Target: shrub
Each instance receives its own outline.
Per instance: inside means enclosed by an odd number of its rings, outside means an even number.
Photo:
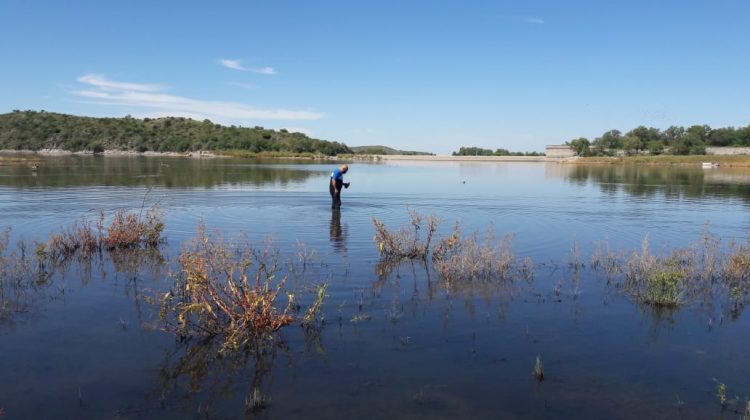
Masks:
[[[493,229],[489,229],[484,239],[480,242],[476,232],[465,239],[461,238],[460,228],[457,223],[453,232],[450,236],[439,241],[433,250],[432,259],[436,269],[443,279],[450,282],[480,280],[487,281],[510,278],[515,264],[515,257],[511,248],[513,235],[505,234],[499,244],[495,243]]]
[[[287,278],[283,276],[278,261],[279,251],[267,247],[260,249],[245,243],[230,246],[217,236],[210,236],[205,233],[205,227],[201,224],[194,239],[186,246],[179,256],[180,274],[176,276],[173,288],[161,298],[160,316],[167,330],[175,332],[182,338],[197,337],[219,337],[223,340],[222,351],[235,350],[247,343],[272,337],[273,333],[295,321],[297,308],[294,292],[283,293]],[[326,286],[322,285],[317,288],[317,298],[301,319],[302,326],[309,327],[314,325],[324,299]]]
[[[384,224],[384,223],[375,218],[372,219],[375,230],[375,235],[374,240],[378,247],[381,257],[388,259],[426,259],[429,253],[431,240],[437,229],[438,225],[438,220],[434,215],[430,215],[426,219],[416,211],[410,210],[410,219],[411,228],[402,228],[397,231],[389,231]],[[420,232],[424,232],[424,239],[421,238]]]
[[[683,279],[681,273],[674,271],[657,271],[649,276],[642,299],[642,302],[656,306],[670,307],[679,306],[682,302],[680,288],[680,284]]]

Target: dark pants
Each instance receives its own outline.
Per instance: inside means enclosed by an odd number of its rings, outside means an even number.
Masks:
[[[343,181],[338,180],[334,181],[336,184],[336,188],[334,188],[332,180],[329,180],[329,192],[331,196],[332,200],[332,209],[337,209],[341,207],[341,200],[340,198],[341,190],[343,187]]]

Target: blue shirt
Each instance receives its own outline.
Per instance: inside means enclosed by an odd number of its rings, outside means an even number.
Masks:
[[[333,179],[337,181],[342,181],[343,183],[343,174],[340,168],[336,168],[332,173],[331,175],[331,179]]]

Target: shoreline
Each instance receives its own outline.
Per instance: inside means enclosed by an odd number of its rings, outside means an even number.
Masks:
[[[121,150],[108,150],[95,154],[89,151],[74,152],[60,149],[45,149],[37,151],[27,150],[0,150],[0,162],[3,156],[19,161],[32,160],[36,157],[79,156],[126,157],[161,157],[199,159],[233,158],[325,161],[372,161],[376,162],[393,161],[436,162],[531,162],[540,163],[608,165],[685,166],[700,166],[706,163],[711,163],[713,167],[717,166],[740,167],[750,167],[750,155],[694,155],[678,156],[674,155],[601,157],[582,157],[552,158],[544,156],[463,156],[441,155],[366,155],[344,154],[335,156],[304,154],[297,155],[293,154],[286,155],[279,153],[261,153],[253,154],[240,151],[210,152],[206,151],[186,152],[157,152],[151,151],[141,152]]]

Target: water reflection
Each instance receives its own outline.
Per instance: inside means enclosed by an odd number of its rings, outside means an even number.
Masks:
[[[68,281],[73,278],[83,287],[87,287],[93,282],[113,276],[116,281],[120,275],[126,277],[125,294],[133,301],[139,321],[142,317],[141,308],[142,298],[140,294],[143,286],[139,284],[142,277],[153,281],[162,277],[166,268],[166,261],[159,250],[154,248],[145,249],[135,248],[116,249],[92,254],[85,257],[78,255],[63,258],[59,258],[47,252],[37,244],[35,253],[30,250],[30,246],[22,242],[17,243],[20,252],[4,252],[4,239],[0,237],[0,333],[4,327],[12,329],[20,322],[40,319],[52,301],[64,299],[71,292],[79,289]]]
[[[200,416],[211,418],[215,407],[229,395],[236,401],[244,401],[244,415],[250,415],[266,408],[271,402],[271,391],[273,383],[273,372],[277,364],[277,357],[287,356],[287,365],[292,365],[291,352],[281,338],[262,338],[246,344],[235,351],[221,352],[223,341],[210,337],[201,340],[178,342],[174,349],[166,352],[163,362],[158,370],[159,386],[151,393],[151,397],[159,400],[163,408],[169,400],[190,404],[191,411],[197,409]],[[244,399],[239,399],[234,393],[237,387],[244,389]]]
[[[330,241],[334,249],[340,254],[345,255],[346,253],[346,243],[347,231],[346,226],[342,227],[341,220],[341,209],[333,209],[331,213],[331,218],[329,228]]]
[[[64,157],[44,158],[37,171],[32,171],[27,165],[16,165],[0,166],[0,185],[20,188],[90,186],[161,186],[169,188],[177,188],[251,185],[255,186],[274,185],[284,186],[294,183],[300,183],[317,173],[300,165],[280,165],[274,166],[258,164],[258,161],[223,158],[211,159],[170,158],[158,157],[114,157],[66,156]]]
[[[658,194],[674,198],[705,198],[705,196],[730,197],[738,197],[750,203],[750,168],[715,168],[708,170],[693,167],[669,166],[617,165],[579,165],[554,165],[545,170],[548,176],[562,176],[570,182],[582,186],[591,183],[596,184],[605,194],[614,194],[621,191],[633,196],[644,197],[652,197]]]

